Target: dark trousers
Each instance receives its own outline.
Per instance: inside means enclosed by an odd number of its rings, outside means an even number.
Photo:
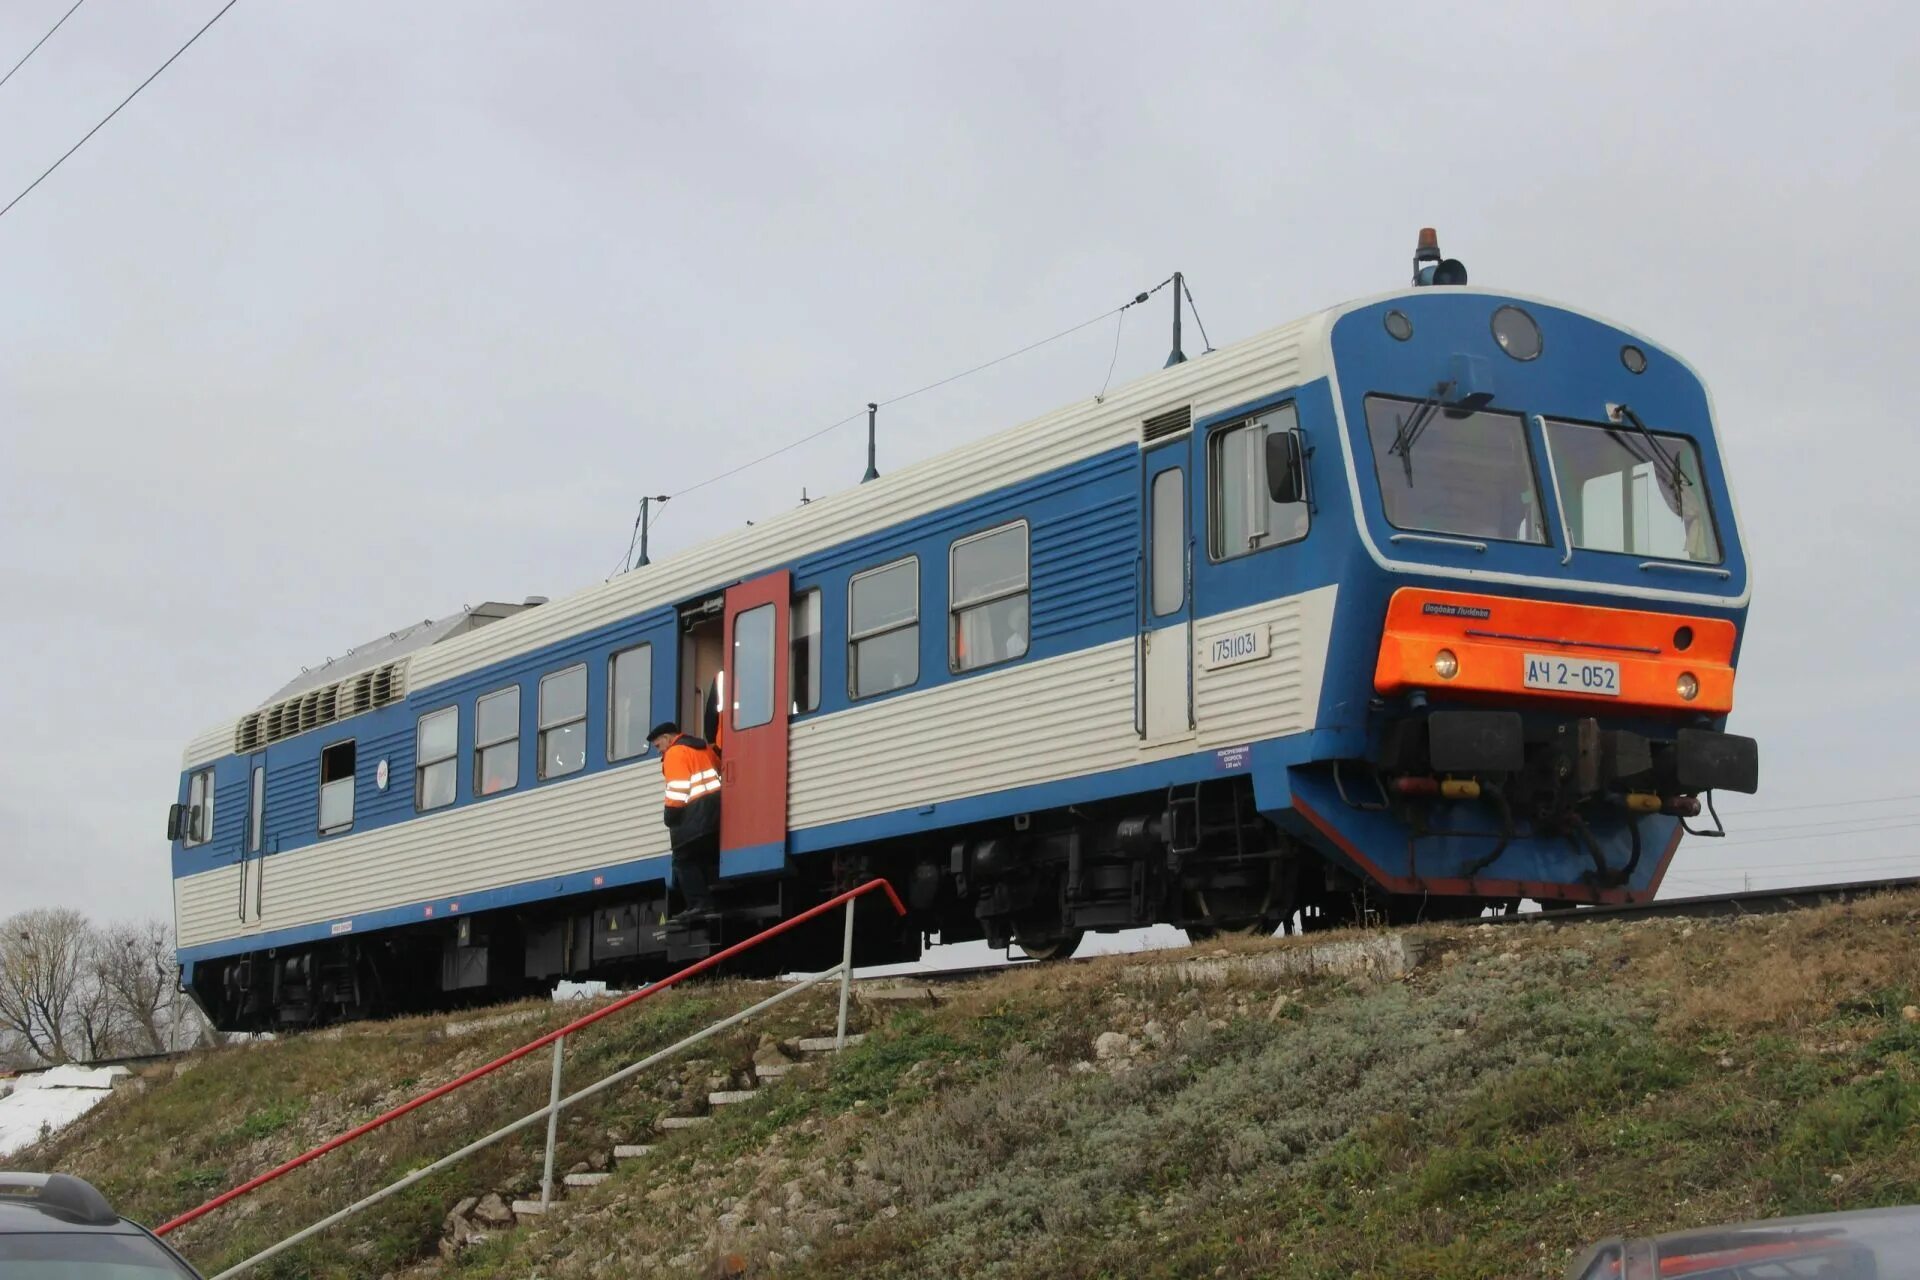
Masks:
[[[712,910],[712,881],[718,877],[719,837],[716,832],[693,839],[672,849],[673,877],[688,911],[704,912]]]

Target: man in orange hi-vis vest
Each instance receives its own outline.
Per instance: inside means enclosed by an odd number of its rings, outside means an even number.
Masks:
[[[664,821],[670,832],[674,881],[680,888],[687,913],[705,913],[712,909],[711,885],[718,872],[721,796],[720,762],[714,751],[701,739],[681,733],[678,724],[670,721],[655,726],[648,738],[661,753],[664,784]]]

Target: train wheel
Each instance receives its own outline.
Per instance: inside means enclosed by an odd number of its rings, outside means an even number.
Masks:
[[[1030,958],[1037,961],[1050,961],[1068,958],[1076,951],[1084,937],[1084,931],[1076,930],[1062,934],[1033,936],[1029,937],[1016,932],[1012,941]]]

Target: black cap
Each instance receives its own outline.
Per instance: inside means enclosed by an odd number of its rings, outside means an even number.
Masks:
[[[664,721],[652,728],[647,735],[649,741],[664,734],[678,735],[680,731],[679,727],[675,721]]]

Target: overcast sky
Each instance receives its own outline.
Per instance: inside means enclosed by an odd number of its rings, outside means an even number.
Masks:
[[[1874,876],[1919,867],[1920,801],[1773,813],[1782,807],[1914,794],[1919,447],[1912,390],[1920,255],[1920,12],[1910,5],[1652,4],[1422,6],[1227,4],[753,6],[244,0],[71,161],[0,222],[0,911],[60,902],[106,917],[170,912],[165,816],[186,739],[360,640],[467,603],[576,590],[617,567],[640,493],[671,491],[857,410],[1098,314],[1183,268],[1216,344],[1403,282],[1416,228],[1433,224],[1478,283],[1555,298],[1638,328],[1685,355],[1712,385],[1757,580],[1734,727],[1762,740],[1764,791],[1724,848],[1687,847],[1672,874],[1697,887]],[[0,92],[0,203],[25,186],[218,9],[218,0],[92,0]],[[1096,392],[1115,348],[1111,321],[884,415],[882,471]],[[655,554],[858,480],[865,444],[857,424],[668,508]],[[1166,352],[1164,296],[1127,316],[1115,380],[1157,369]],[[0,2],[0,69],[53,25],[69,0]],[[1891,829],[1838,837],[1801,825],[1840,818]]]

